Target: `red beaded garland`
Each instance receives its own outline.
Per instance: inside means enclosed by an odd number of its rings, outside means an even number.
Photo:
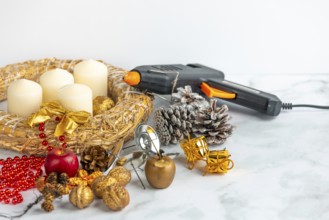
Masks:
[[[60,141],[64,141],[65,140],[65,136],[61,135],[59,138]]]
[[[47,140],[43,140],[42,143],[43,146],[47,146],[48,145],[48,141]]]
[[[43,128],[45,127],[40,125],[39,127],[39,131],[44,131],[45,128]]]
[[[39,126],[39,131],[41,131],[40,135],[39,133],[39,138],[41,139],[45,139],[40,143],[44,146],[47,147],[47,151],[51,151],[53,148],[52,146],[48,146],[49,143],[45,138],[47,137],[45,133],[44,134],[45,127],[45,123],[40,123]],[[68,146],[66,142],[63,141],[65,141],[65,137],[66,136],[62,135],[57,139],[62,142],[64,142],[61,145],[62,148],[67,148],[67,146]],[[58,122],[62,119],[58,116],[54,119]],[[0,163],[1,165],[1,161]]]
[[[41,157],[29,156],[24,155],[21,157],[15,156],[14,158],[0,159],[0,202],[3,202],[5,205],[10,203],[14,205],[23,202],[23,198],[20,192],[30,189],[35,187],[35,180],[44,173],[41,168],[45,161],[45,157]]]

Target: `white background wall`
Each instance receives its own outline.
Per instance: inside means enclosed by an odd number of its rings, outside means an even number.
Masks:
[[[44,0],[0,0],[0,65],[31,59],[35,59],[47,57],[68,58],[89,58],[102,59],[113,64],[129,69],[142,64],[182,63],[197,62],[223,70],[227,74],[241,74],[254,73],[258,74],[277,73],[325,73],[329,71],[329,1],[325,0],[213,0],[168,0],[164,1],[148,0],[58,0],[48,1]]]

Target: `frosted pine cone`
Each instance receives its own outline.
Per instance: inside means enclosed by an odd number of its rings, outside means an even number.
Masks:
[[[155,113],[155,128],[160,138],[160,142],[166,145],[170,143],[176,144],[190,133],[192,129],[192,125],[194,118],[194,113],[187,109],[181,106],[171,106],[166,109],[162,108],[158,109]]]
[[[225,104],[220,107],[216,106],[217,99],[210,99],[210,105],[208,108],[199,110],[196,115],[193,128],[193,132],[199,135],[205,135],[208,144],[221,144],[225,142],[227,138],[231,135],[233,130],[233,125],[226,123],[232,118],[228,113],[228,108]]]
[[[177,88],[177,93],[173,93],[172,95],[172,99],[173,105],[185,107],[192,111],[196,109],[204,108],[209,106],[209,102],[203,97],[197,93],[193,93],[191,87],[192,86],[185,86],[184,88],[180,87],[181,88]]]

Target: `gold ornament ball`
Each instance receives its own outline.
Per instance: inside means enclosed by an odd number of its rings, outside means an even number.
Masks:
[[[174,162],[170,157],[166,156],[159,158],[159,156],[153,156],[155,157],[150,157],[147,161],[145,167],[145,172],[146,178],[150,185],[155,188],[159,189],[163,189],[168,187],[172,182],[174,178],[175,174],[176,167]]]
[[[105,188],[115,183],[117,183],[117,180],[114,178],[107,176],[100,176],[95,179],[92,184],[92,190],[94,193],[98,198],[102,198]]]
[[[117,166],[119,167],[116,167],[111,170],[110,171],[107,176],[109,176],[115,178],[118,182],[120,184],[123,186],[126,186],[131,180],[131,175],[130,171],[125,168],[121,166]]]
[[[110,186],[106,188],[103,194],[103,201],[107,207],[114,211],[118,211],[123,209],[124,208],[129,204],[130,200],[129,194],[127,190],[121,185],[117,183],[115,183]]]
[[[69,199],[72,204],[77,207],[81,209],[86,207],[88,206],[93,202],[94,198],[93,192],[89,186],[79,185],[78,186],[72,189],[69,195]]]

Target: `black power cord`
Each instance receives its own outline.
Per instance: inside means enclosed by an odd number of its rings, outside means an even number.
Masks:
[[[303,104],[298,104],[286,103],[282,103],[282,109],[285,110],[292,110],[292,108],[299,107],[313,108],[322,109],[329,109],[329,106],[321,106],[317,105]]]

